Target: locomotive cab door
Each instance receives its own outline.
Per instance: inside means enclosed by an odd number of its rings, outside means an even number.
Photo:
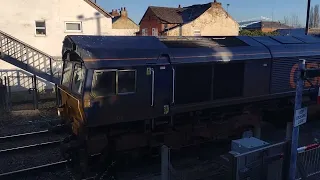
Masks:
[[[174,70],[171,65],[169,56],[161,56],[157,64],[152,66],[147,69],[147,73],[150,74],[151,78],[151,100],[150,105],[153,109],[153,111],[155,116],[164,116],[170,113],[170,105],[172,105],[174,93],[173,95],[174,79]]]

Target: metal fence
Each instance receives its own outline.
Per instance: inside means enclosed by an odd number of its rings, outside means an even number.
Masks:
[[[194,167],[192,170],[188,169],[181,171],[173,167],[170,161],[170,148],[164,146],[162,147],[161,170],[161,180],[177,180],[206,179],[210,178],[213,179],[236,180],[285,180],[288,176],[288,166],[290,158],[287,150],[290,148],[290,142],[282,142],[276,144],[268,145],[255,150],[243,153],[239,153],[231,151],[226,154],[221,156],[225,163],[221,163],[222,161],[218,163],[219,168],[212,168],[212,165],[207,165],[207,172],[210,171],[212,172],[204,174],[205,173],[198,171],[202,167]],[[296,180],[320,180],[320,144],[318,143],[298,148],[298,155]]]
[[[316,143],[318,144],[313,144],[306,146],[305,146],[298,148],[298,163],[297,161],[298,171],[296,177],[297,180],[308,180],[309,178],[313,178],[320,179],[320,144]]]
[[[284,179],[285,167],[284,158],[288,147],[286,142],[282,142],[280,143],[266,146],[249,152],[243,153],[230,152],[231,157],[230,159],[231,169],[231,173],[229,178],[233,180],[248,180],[246,179],[255,180],[280,180]]]

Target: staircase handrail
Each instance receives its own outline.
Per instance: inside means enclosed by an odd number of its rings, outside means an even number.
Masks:
[[[44,55],[56,61],[57,61],[59,60],[55,60],[53,57],[46,53],[34,47],[27,44],[27,43],[20,40],[0,30],[0,33],[12,39],[17,42],[18,42],[31,49],[38,52],[39,53]]]

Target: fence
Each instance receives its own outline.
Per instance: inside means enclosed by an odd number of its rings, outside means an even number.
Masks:
[[[161,159],[161,180],[175,180],[208,179],[241,180],[285,180],[288,176],[288,166],[290,158],[288,152],[290,146],[290,142],[283,142],[275,144],[269,145],[255,150],[243,153],[239,153],[231,151],[226,154],[221,156],[222,161],[218,162],[215,166],[217,168],[213,168],[214,165],[207,165],[206,173],[204,173],[204,167],[200,172],[201,167],[196,167],[183,170],[178,170],[174,167],[172,165],[170,161],[170,148],[163,146],[161,149],[162,154]],[[310,145],[298,148],[298,155],[296,180],[316,180],[320,179],[320,143]]]
[[[2,77],[4,81],[7,88],[6,91],[6,104],[5,108],[9,111],[22,110],[28,110],[42,108],[48,108],[47,106],[53,107],[50,102],[55,100],[56,98],[55,86],[51,86],[47,89],[41,86],[43,82],[35,77],[36,76],[24,75],[14,76],[6,76]]]
[[[248,180],[246,179],[255,180],[281,180],[285,178],[286,167],[285,165],[284,158],[288,147],[288,143],[282,142],[277,144],[266,146],[262,148],[255,150],[249,152],[243,153],[230,152],[231,156],[231,173],[229,178],[233,180]]]
[[[307,180],[308,178],[312,178],[316,176],[319,177],[316,179],[320,179],[320,144],[316,143],[318,144],[313,144],[306,146],[298,148],[298,161],[297,163],[298,167],[298,171],[296,177],[297,180]]]

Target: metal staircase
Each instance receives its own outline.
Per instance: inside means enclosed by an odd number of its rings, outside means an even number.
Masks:
[[[0,59],[5,61],[30,73],[55,84],[59,84],[59,81],[61,73],[61,69],[62,61],[55,60],[49,55],[15,38],[10,35],[0,31]]]

